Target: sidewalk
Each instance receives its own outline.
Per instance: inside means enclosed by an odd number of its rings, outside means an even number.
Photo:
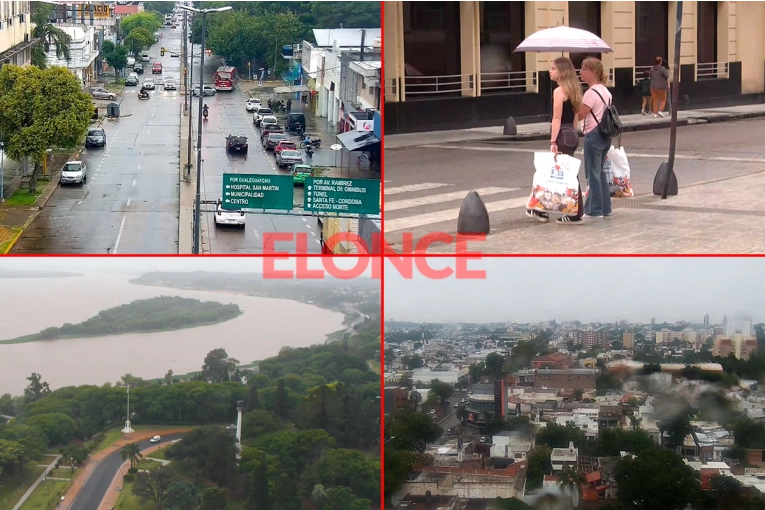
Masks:
[[[384,141],[385,150],[398,149],[426,145],[473,141],[523,141],[548,139],[550,135],[550,122],[517,125],[517,136],[503,136],[503,126],[405,134],[386,135]],[[693,110],[678,110],[678,126],[728,121],[765,116],[765,103],[738,106]],[[671,120],[669,114],[665,112],[666,117],[657,119],[649,115],[634,114],[621,116],[624,131],[636,131],[669,128]]]
[[[38,486],[46,479],[62,480],[57,478],[50,478],[47,476],[50,471],[55,468],[56,463],[58,462],[62,455],[57,455],[55,459],[46,467],[44,471],[25,493],[13,508],[12,510],[18,510],[31,495]],[[67,481],[69,479],[62,479]]]
[[[105,510],[109,510],[115,508],[116,505],[124,485],[123,477],[127,474],[131,463],[127,459],[121,466],[111,483],[103,499],[99,508]],[[145,457],[156,451],[169,446],[168,444],[162,445],[160,444],[141,451],[141,454]],[[156,461],[166,465],[170,463],[170,461],[158,459],[153,459]]]
[[[112,454],[120,450],[126,445],[130,443],[146,440],[156,435],[156,431],[141,431],[130,434],[125,434],[111,446],[101,451],[90,456],[80,471],[79,475],[74,479],[64,498],[64,502],[62,506],[59,510],[68,510],[100,462]],[[166,435],[181,433],[185,433],[191,430],[190,428],[173,429],[163,430],[161,434]],[[118,472],[119,487],[121,488],[122,480]]]

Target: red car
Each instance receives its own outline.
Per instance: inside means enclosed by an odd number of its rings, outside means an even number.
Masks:
[[[152,74],[162,74],[162,66],[161,62],[158,61],[153,63],[152,70]]]
[[[274,157],[278,154],[283,150],[297,150],[297,147],[294,141],[282,140],[275,146],[274,151]]]

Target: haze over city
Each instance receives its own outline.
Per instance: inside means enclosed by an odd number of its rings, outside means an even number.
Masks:
[[[731,316],[750,315],[755,323],[765,321],[765,316],[759,310],[759,304],[765,301],[765,260],[758,259],[574,258],[511,258],[507,259],[486,259],[469,263],[471,269],[486,271],[486,280],[433,280],[417,274],[411,279],[404,279],[396,270],[385,269],[385,320],[421,322],[535,322],[548,320],[594,322],[611,322],[625,319],[631,322],[673,322],[677,321],[702,322],[705,313],[710,313],[710,323],[721,323],[724,314]]]

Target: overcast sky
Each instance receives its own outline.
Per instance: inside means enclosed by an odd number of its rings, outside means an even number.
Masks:
[[[97,272],[127,274],[141,274],[154,271],[176,271],[183,272],[194,271],[263,273],[263,259],[254,257],[109,257],[98,257],[5,257],[0,260],[0,271],[20,271],[24,270],[66,272]],[[359,262],[355,257],[345,258],[334,257],[335,266],[341,269],[351,269]],[[274,265],[276,270],[295,270],[295,258],[287,260],[275,260]],[[318,258],[305,258],[308,269],[323,269],[322,260]],[[371,275],[371,264],[367,264],[365,276]]]
[[[388,263],[385,267],[385,319],[418,322],[535,322],[547,320],[579,320],[585,322],[610,322],[624,319],[634,322],[649,322],[653,316],[658,322],[684,320],[703,323],[704,313],[709,313],[711,324],[721,323],[723,314],[731,317],[751,315],[755,323],[765,321],[765,258],[491,258],[469,262],[469,269],[486,269],[486,280],[429,280],[420,275],[412,279],[404,279],[399,272]],[[453,266],[453,261],[428,259],[436,264]]]

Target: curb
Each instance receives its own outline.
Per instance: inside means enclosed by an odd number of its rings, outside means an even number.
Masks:
[[[678,127],[691,125],[704,124],[708,124],[761,117],[765,117],[765,111],[760,112],[745,112],[726,115],[715,115],[678,119],[677,124]],[[550,135],[550,131],[546,131],[520,135],[510,135],[504,136],[492,135],[488,135],[484,138],[471,138],[469,142],[491,142],[514,141],[536,141],[547,140]],[[665,118],[666,119],[654,122],[629,125],[622,126],[622,133],[662,129],[671,127],[671,119]],[[432,143],[417,143],[419,144],[387,148],[385,149],[392,151],[428,145],[432,145]]]

